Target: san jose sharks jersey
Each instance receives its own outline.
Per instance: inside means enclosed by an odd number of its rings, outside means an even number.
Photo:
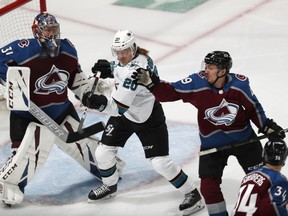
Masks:
[[[24,39],[15,41],[1,48],[0,57],[0,78],[6,82],[6,74],[9,66],[20,66],[29,67],[31,71],[30,80],[30,99],[47,113],[51,117],[55,119],[63,112],[64,112],[70,103],[68,96],[67,90],[72,87],[75,76],[81,72],[78,62],[78,59],[76,50],[69,40],[65,39],[61,39],[60,51],[59,56],[52,58],[49,56],[43,56],[42,48],[38,40],[34,39]],[[12,111],[24,117],[31,118],[33,117],[29,112],[21,111]]]
[[[248,215],[259,216],[270,216],[274,215],[281,216],[287,216],[288,213],[286,207],[288,203],[288,181],[286,177],[279,172],[269,168],[265,166],[263,166],[245,176],[242,181],[240,187],[237,203],[231,215],[236,216],[244,216]]]
[[[163,102],[181,100],[186,103],[189,103],[198,109],[198,120],[201,143],[201,148],[205,149],[228,145],[246,140],[251,136],[253,131],[250,120],[259,128],[261,128],[267,119],[264,111],[256,96],[255,96],[250,87],[248,78],[242,75],[230,73],[227,76],[226,84],[222,89],[218,89],[208,83],[205,77],[205,72],[201,71],[179,81],[171,83],[161,81],[154,89],[153,93],[158,101]]]
[[[131,77],[132,73],[136,71],[139,68],[147,68],[157,73],[157,69],[150,57],[138,54],[138,56],[129,62],[127,65],[123,66],[117,61],[115,62],[114,69],[113,73],[116,90],[112,92],[112,98],[108,99],[108,105],[104,111],[106,113],[113,116],[118,115],[124,115],[128,119],[133,122],[138,123],[142,123],[146,121],[150,116],[152,112],[155,100],[155,98],[149,90],[143,86],[137,84]]]

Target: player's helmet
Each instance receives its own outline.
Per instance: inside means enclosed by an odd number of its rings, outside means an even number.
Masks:
[[[137,48],[135,40],[135,37],[132,31],[128,30],[119,30],[115,35],[113,41],[111,49],[114,56],[119,52],[127,49],[131,49],[133,56],[135,55]]]
[[[46,53],[52,57],[54,57],[58,56],[60,47],[60,26],[55,17],[52,15],[46,12],[42,12],[35,17],[32,27],[32,30],[34,37],[40,41],[42,46]]]
[[[287,156],[288,152],[286,142],[281,139],[280,138],[276,139],[275,138],[270,140],[265,144],[264,149],[263,155],[264,157],[264,162],[273,165],[284,166]]]
[[[226,67],[227,73],[228,73],[232,66],[232,59],[229,53],[225,51],[215,51],[208,53],[205,57],[204,62],[207,64],[214,64],[220,69],[225,69]]]

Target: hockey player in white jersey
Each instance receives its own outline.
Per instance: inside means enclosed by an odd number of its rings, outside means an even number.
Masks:
[[[150,161],[153,169],[165,178],[177,189],[185,195],[184,201],[180,204],[179,209],[186,215],[196,212],[203,208],[200,195],[192,179],[184,173],[182,169],[173,162],[169,156],[168,135],[167,127],[164,113],[161,104],[155,100],[155,97],[144,86],[138,85],[131,79],[131,74],[141,67],[145,68],[157,73],[157,69],[152,60],[148,55],[148,50],[136,46],[134,34],[128,30],[119,30],[115,35],[112,45],[112,55],[117,58],[116,62],[112,65],[106,60],[99,60],[92,69],[93,72],[102,71],[102,78],[114,78],[115,86],[116,87],[111,96],[88,93],[84,94],[82,101],[83,104],[100,111],[106,113],[110,116],[101,139],[101,142],[95,153],[97,158],[98,166],[103,181],[103,185],[91,191],[88,196],[89,201],[93,201],[110,198],[115,196],[117,192],[117,186],[119,174],[116,168],[116,159],[115,157],[118,147],[124,147],[126,142],[132,134],[136,134],[141,142],[145,153],[145,157]]]

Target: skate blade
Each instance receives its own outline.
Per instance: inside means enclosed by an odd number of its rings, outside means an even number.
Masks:
[[[193,206],[189,208],[182,211],[183,212],[183,216],[187,216],[197,212],[203,209],[204,207],[204,206],[200,200],[199,202],[198,202]]]
[[[110,194],[103,198],[95,200],[91,199],[88,198],[88,203],[92,203],[102,201],[115,197],[117,195],[116,191],[115,193]]]

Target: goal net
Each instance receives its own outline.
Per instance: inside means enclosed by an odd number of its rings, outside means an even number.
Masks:
[[[41,12],[46,11],[46,0],[0,0],[0,48],[7,44],[13,41],[18,39],[29,38],[33,37],[31,28],[33,21],[37,14]],[[1,110],[5,99],[4,97],[5,93],[5,87],[0,84],[0,108]]]

